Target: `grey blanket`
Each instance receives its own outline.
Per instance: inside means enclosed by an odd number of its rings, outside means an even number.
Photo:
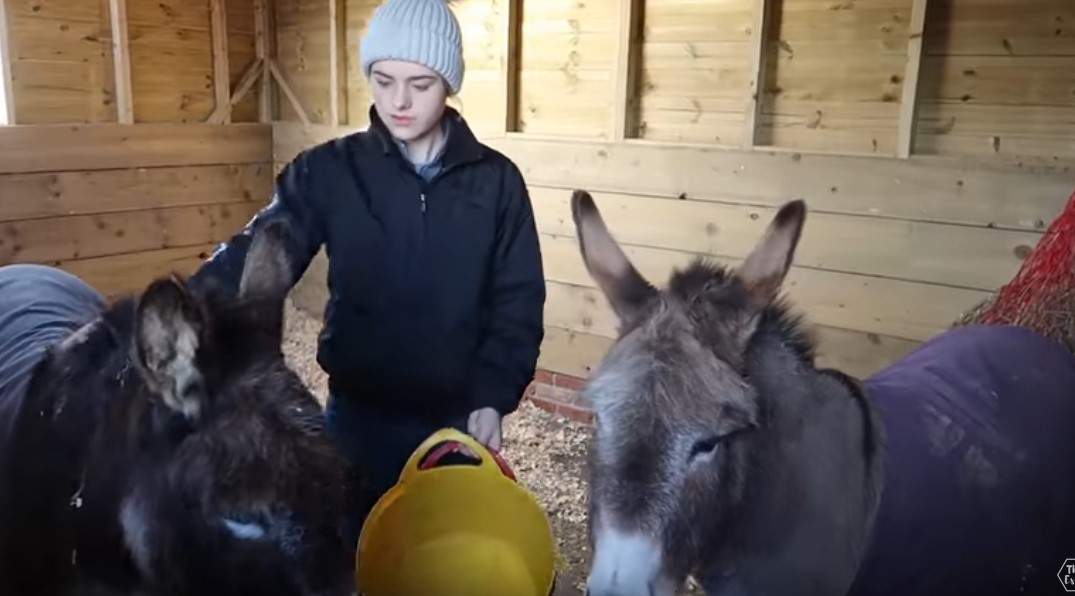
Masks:
[[[6,535],[6,521],[9,514],[8,499],[8,467],[10,459],[21,456],[11,445],[14,426],[22,414],[24,399],[33,369],[51,345],[61,341],[73,331],[97,316],[105,306],[105,299],[90,286],[76,277],[56,268],[29,264],[0,266],[0,536]],[[0,571],[6,559],[4,540],[0,539]]]

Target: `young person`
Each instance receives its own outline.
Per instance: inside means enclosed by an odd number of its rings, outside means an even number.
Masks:
[[[544,277],[537,233],[528,192],[520,171],[508,158],[479,142],[459,113],[446,104],[449,96],[459,93],[464,72],[460,26],[444,0],[388,0],[376,10],[360,49],[361,63],[373,93],[369,129],[305,150],[278,175],[272,203],[210,257],[193,278],[237,286],[251,233],[275,217],[290,220],[294,237],[290,251],[296,283],[322,245],[327,251],[329,296],[317,359],[329,376],[327,425],[372,491],[348,523],[348,536],[355,542],[369,506],[395,483],[408,456],[433,431],[451,425],[496,450],[501,447],[501,420],[517,407],[534,372],[543,335]]]

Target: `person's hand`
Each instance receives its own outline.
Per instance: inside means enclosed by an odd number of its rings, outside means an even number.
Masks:
[[[485,446],[495,451],[499,451],[501,446],[502,434],[501,416],[494,408],[486,407],[473,411],[470,415],[468,421],[468,433]]]

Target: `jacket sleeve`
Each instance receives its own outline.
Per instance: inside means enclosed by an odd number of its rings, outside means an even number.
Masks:
[[[471,383],[472,408],[492,407],[504,416],[516,410],[534,375],[544,331],[543,313],[546,291],[541,253],[532,206],[524,180],[515,167],[510,167],[505,182],[506,195],[491,272],[490,293],[487,303],[491,311],[486,335],[479,349],[478,359]]]
[[[302,276],[324,241],[323,220],[308,190],[308,154],[302,153],[281,171],[276,180],[271,202],[254,216],[245,226],[227,241],[218,245],[213,253],[191,277],[191,284],[211,284],[214,288],[232,296],[237,293],[244,266],[246,256],[254,234],[268,222],[282,218],[289,222],[291,234],[288,249],[288,254],[292,269],[290,285],[294,285]]]

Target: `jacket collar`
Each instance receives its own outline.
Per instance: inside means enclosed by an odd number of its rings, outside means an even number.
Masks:
[[[483,155],[483,147],[459,112],[450,106],[446,106],[443,117],[448,126],[446,143],[443,151],[442,164],[446,168],[481,159]],[[405,159],[390,132],[377,113],[375,106],[371,105],[369,109],[370,130],[375,133],[385,154]]]

